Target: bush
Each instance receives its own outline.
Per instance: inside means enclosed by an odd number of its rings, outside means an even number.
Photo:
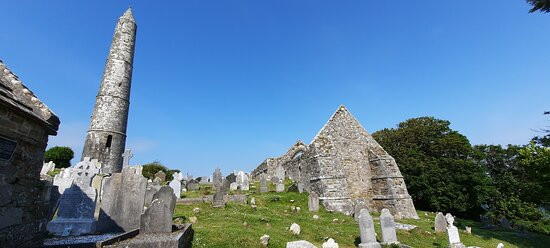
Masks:
[[[47,163],[51,161],[55,163],[56,168],[66,168],[71,166],[70,160],[74,158],[74,153],[72,149],[68,147],[64,147],[56,146],[47,150],[44,155],[44,161]]]
[[[181,172],[178,170],[171,170],[169,169],[158,161],[154,161],[154,162],[143,165],[143,168],[142,172],[143,176],[154,181],[155,175],[158,171],[163,171],[166,175],[166,180],[164,181],[171,181],[173,178],[173,174],[176,172]]]

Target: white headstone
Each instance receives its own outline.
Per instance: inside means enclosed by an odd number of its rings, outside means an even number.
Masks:
[[[47,163],[44,163],[40,173],[41,175],[45,175],[49,172],[54,170],[55,168],[55,163],[52,161],[51,161]]]
[[[245,172],[241,171],[240,170],[237,174],[236,178],[236,182],[238,186],[242,190],[248,191],[249,189],[249,181],[248,176]]]
[[[448,237],[450,246],[453,247],[462,247],[460,240],[458,229],[455,225],[454,227],[454,217],[449,213],[447,213],[445,217],[447,221],[448,225],[447,230]]]
[[[374,227],[374,223],[372,218],[368,210],[366,209],[361,209],[360,212],[359,220],[360,236],[361,243],[359,244],[359,248],[379,248],[382,246],[377,242],[376,238],[376,235]]]
[[[169,184],[170,187],[172,188],[177,199],[180,199],[181,197],[180,193],[181,191],[181,183],[178,179],[174,178]]]
[[[379,218],[381,227],[382,235],[382,243],[385,244],[398,244],[396,232],[396,228],[394,218],[388,209],[384,208],[383,210],[382,208],[381,214]]]

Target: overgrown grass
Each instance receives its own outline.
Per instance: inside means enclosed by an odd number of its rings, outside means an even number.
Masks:
[[[178,205],[173,218],[184,218],[187,223],[190,216],[197,216],[198,222],[192,225],[195,231],[193,247],[260,247],[259,238],[265,234],[270,236],[270,247],[286,247],[286,242],[304,239],[320,247],[326,238],[333,238],[342,247],[356,247],[359,242],[359,227],[352,217],[337,213],[331,213],[321,210],[317,213],[308,212],[307,201],[307,193],[279,193],[271,192],[263,194],[256,194],[253,189],[248,198],[255,197],[257,209],[253,209],[248,205],[242,205],[230,203],[224,208],[212,208],[210,204]],[[550,237],[537,234],[522,236],[510,231],[481,229],[481,223],[460,219],[454,221],[460,230],[461,239],[466,246],[495,247],[501,242],[507,247],[550,247]],[[445,233],[437,234],[433,232],[434,213],[419,211],[420,220],[402,220],[398,222],[416,225],[419,227],[411,231],[398,230],[398,238],[400,242],[414,247],[448,247],[447,237]],[[288,229],[293,222],[301,226],[301,235],[293,236]],[[465,226],[472,227],[472,234],[467,234],[463,231]],[[377,232],[380,238],[380,227],[377,219],[374,213]],[[291,206],[296,206],[302,209],[298,212],[291,212]],[[200,213],[194,214],[192,210],[197,207],[201,208]],[[311,218],[315,214],[319,216],[318,221]],[[256,183],[255,188],[259,188]]]

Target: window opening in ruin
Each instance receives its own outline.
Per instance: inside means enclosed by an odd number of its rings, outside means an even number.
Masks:
[[[301,157],[303,155],[303,151],[300,151],[298,152],[294,155],[292,159],[295,159]]]
[[[111,147],[112,139],[112,135],[108,135],[106,144],[106,148],[110,148]]]

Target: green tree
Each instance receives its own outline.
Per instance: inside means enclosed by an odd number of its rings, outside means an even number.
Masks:
[[[397,128],[386,129],[373,133],[373,137],[382,145],[387,152],[395,158],[405,179],[409,192],[418,208],[427,210],[460,213],[473,215],[479,213],[479,206],[485,202],[494,189],[490,187],[489,180],[482,167],[475,163],[471,158],[474,154],[474,150],[465,136],[451,129],[449,121],[436,119],[432,117],[421,117],[407,120],[399,124]]]
[[[74,158],[74,153],[72,149],[68,147],[64,147],[56,146],[47,150],[44,155],[44,160],[46,163],[52,161],[56,164],[56,168],[66,168],[71,166],[70,160]]]
[[[536,136],[531,140],[533,141],[537,144],[546,147],[550,147],[550,127],[548,127],[538,130],[543,133],[543,136]],[[550,111],[546,111],[545,110],[544,115],[550,115]]]
[[[142,175],[147,178],[152,180],[155,178],[155,174],[159,171],[163,171],[166,175],[166,181],[170,181],[174,178],[172,176],[175,171],[178,171],[176,170],[171,170],[169,169],[158,161],[154,161],[154,162],[143,165]]]
[[[550,12],[550,0],[527,0],[527,2],[533,7],[528,11],[531,13],[538,11],[545,13],[546,13]]]

